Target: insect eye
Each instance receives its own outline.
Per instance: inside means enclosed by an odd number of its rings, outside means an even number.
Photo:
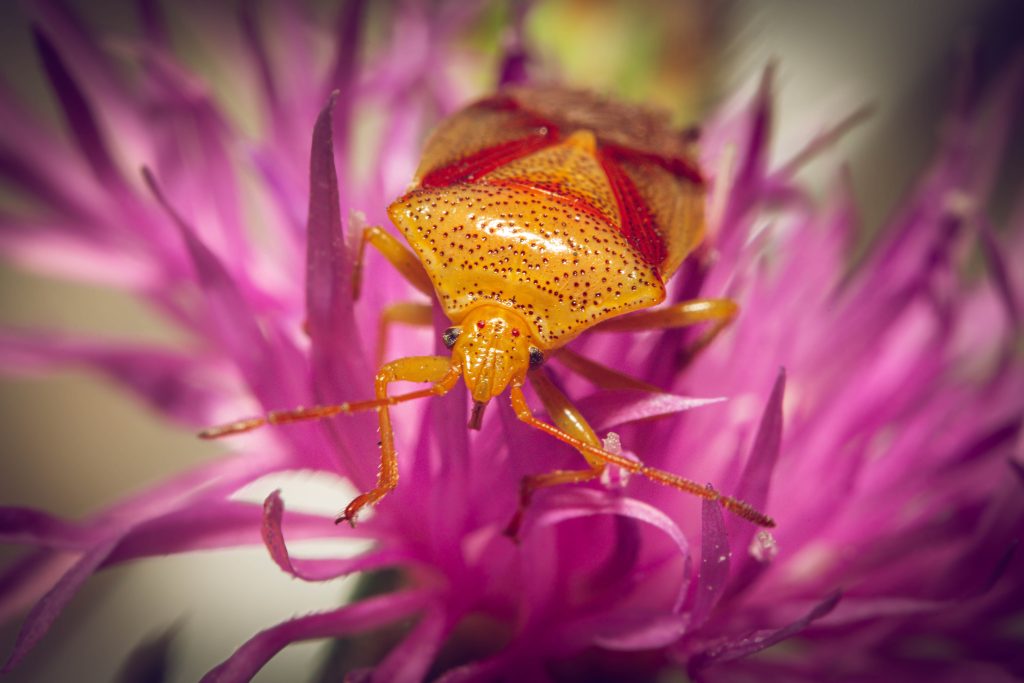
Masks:
[[[531,346],[529,349],[529,365],[531,369],[536,368],[542,365],[544,361],[544,355],[540,349]]]
[[[453,348],[461,332],[461,328],[457,327],[450,327],[443,332],[441,338],[444,345],[449,349]]]

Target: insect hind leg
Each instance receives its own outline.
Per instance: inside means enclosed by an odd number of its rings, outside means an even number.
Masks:
[[[731,299],[719,298],[701,298],[681,302],[667,307],[636,312],[604,321],[595,326],[592,330],[600,332],[635,332],[679,328],[702,323],[710,324],[683,352],[682,364],[687,365],[725,329],[734,321],[739,312],[739,305]]]
[[[613,390],[636,390],[654,393],[661,393],[662,389],[651,384],[622,373],[614,369],[595,361],[567,348],[563,347],[552,354],[552,358],[568,370],[586,379],[599,388]]]
[[[548,487],[569,484],[583,483],[600,477],[604,470],[604,464],[596,464],[589,469],[573,470],[557,470],[537,475],[528,475],[521,480],[518,505],[516,512],[504,530],[504,534],[514,540],[518,539],[520,529],[525,510],[530,506],[533,496],[537,490]]]

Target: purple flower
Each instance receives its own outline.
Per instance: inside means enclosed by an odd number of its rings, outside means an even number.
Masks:
[[[673,669],[707,681],[1015,680],[1023,675],[1024,565],[1016,548],[1024,521],[1020,329],[1024,233],[1020,211],[1005,233],[990,224],[986,208],[1023,76],[1017,63],[984,99],[966,96],[955,107],[927,173],[861,263],[848,260],[858,228],[852,193],[842,173],[820,207],[794,177],[801,163],[835,137],[827,130],[782,164],[771,161],[772,84],[769,71],[754,98],[711,119],[704,128],[701,161],[709,182],[709,238],[671,282],[671,299],[728,295],[743,306],[738,321],[687,367],[688,331],[584,336],[571,347],[665,391],[599,390],[553,361],[551,373],[612,448],[744,499],[777,520],[771,534],[723,513],[718,506],[636,477],[540,491],[526,513],[518,545],[503,535],[524,475],[580,465],[578,453],[520,423],[505,402],[495,401],[478,433],[466,431],[466,391],[394,408],[402,483],[352,530],[318,514],[295,512],[290,489],[269,493],[261,508],[234,495],[271,474],[302,470],[370,489],[377,466],[377,423],[370,413],[284,426],[225,441],[229,454],[76,522],[27,508],[0,508],[0,539],[32,548],[0,577],[0,614],[9,616],[32,604],[6,667],[14,667],[39,641],[92,573],[136,558],[262,542],[283,572],[313,582],[384,568],[401,570],[399,587],[260,630],[207,676],[211,680],[246,680],[282,648],[303,640],[360,636],[389,625],[406,626],[379,662],[352,676],[381,681],[646,680]],[[143,77],[131,79],[61,4],[40,3],[35,42],[68,132],[64,143],[5,90],[0,93],[0,176],[19,191],[25,206],[0,215],[0,249],[23,267],[130,290],[189,335],[187,348],[154,347],[36,331],[4,331],[0,362],[21,372],[82,363],[106,375],[189,431],[252,413],[370,397],[378,320],[384,305],[418,296],[383,260],[371,260],[363,298],[351,298],[352,238],[364,224],[387,224],[384,208],[411,178],[422,133],[469,96],[457,83],[454,41],[481,9],[452,1],[428,13],[412,3],[387,14],[388,35],[365,51],[362,5],[347,3],[332,30],[329,59],[312,49],[316,32],[283,2],[263,17],[243,2],[237,42],[223,48],[260,121],[257,134],[244,134],[210,84],[176,58],[159,12],[144,11],[145,40],[118,48]],[[300,539],[366,539],[373,543],[349,557],[293,557],[291,542]],[[433,330],[390,336],[388,358],[441,351],[442,315]],[[496,72],[517,80],[530,74],[528,55],[517,37]],[[379,133],[356,136],[373,110]]]

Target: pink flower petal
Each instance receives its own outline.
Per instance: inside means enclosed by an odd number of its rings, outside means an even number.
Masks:
[[[311,143],[309,213],[307,228],[306,284],[306,324],[311,344],[312,372],[315,399],[322,403],[334,403],[365,398],[358,387],[372,387],[372,378],[353,311],[352,286],[353,264],[345,245],[345,234],[340,215],[337,174],[335,168],[332,116],[337,95],[333,96],[317,118]],[[353,424],[343,430],[332,430],[331,436],[343,446],[340,454],[346,471],[358,488],[368,488],[374,480],[373,458],[359,458],[357,454],[377,452],[371,439],[373,418],[370,413],[345,417]]]
[[[677,614],[631,612],[623,615],[602,619],[601,632],[593,638],[594,645],[612,650],[637,651],[667,647],[678,641],[689,629],[689,616]]]
[[[8,672],[25,657],[47,632],[56,618],[82,585],[106,559],[115,546],[117,541],[111,541],[98,545],[83,555],[62,577],[52,589],[33,607],[19,632],[12,652],[0,673]]]
[[[136,644],[128,654],[118,670],[117,681],[129,682],[169,680],[174,670],[176,645],[175,641],[179,636],[183,625],[179,622],[175,622],[161,632],[144,636],[138,639]]]
[[[213,499],[192,501],[179,509],[141,523],[122,536],[117,547],[110,555],[104,567],[138,558],[208,549],[235,547],[243,545],[257,545],[261,542],[259,506],[246,502]],[[293,515],[294,534],[301,538],[336,538],[336,532],[329,520],[317,515]]]
[[[20,217],[16,218],[0,214],[0,253],[23,268],[45,275],[121,288],[130,292],[143,291],[158,286],[164,275],[155,263],[142,259],[130,251],[113,250],[107,239],[87,234],[70,234],[90,222],[84,218],[74,218],[72,223],[60,218],[41,219]],[[39,197],[41,203],[50,203],[52,197]]]
[[[723,516],[720,505],[714,501],[702,500],[701,559],[697,581],[695,601],[691,612],[692,628],[696,629],[704,623],[723,593],[729,573],[731,550]]]
[[[769,398],[763,411],[749,459],[740,478],[737,490],[737,496],[756,507],[764,506],[767,501],[771,478],[780,451],[783,423],[783,403],[786,379],[785,370],[780,368]]]
[[[190,514],[188,506],[195,506],[200,492],[210,497],[225,496],[237,490],[244,483],[281,467],[272,456],[248,455],[226,458],[183,474],[106,510],[81,527],[74,543],[95,548],[97,544],[125,541],[103,561],[103,565],[142,554],[145,548],[160,547],[158,537],[136,536],[133,532],[145,528],[148,523],[159,525]],[[44,550],[31,555],[9,567],[0,577],[0,616],[8,615],[20,606],[32,603],[55,585],[70,566],[67,552]],[[198,531],[195,538],[204,539],[203,531]],[[165,514],[167,518],[162,522],[158,519]],[[253,535],[253,543],[258,543],[258,538]],[[169,543],[182,542],[180,538]],[[176,512],[178,506],[184,506]]]
[[[434,446],[443,456],[439,462],[434,461],[431,467],[429,494],[432,507],[436,509],[454,508],[439,519],[430,521],[439,537],[466,533],[466,520],[472,518],[472,513],[463,506],[450,506],[446,501],[465,495],[474,466],[480,467],[470,447],[470,432],[466,427],[469,411],[468,407],[469,393],[457,387],[445,396],[432,399],[427,413],[429,429],[424,429],[422,441],[424,448],[424,464],[430,464],[429,446]],[[446,354],[440,333],[449,323],[436,305],[434,309],[435,341],[435,354]],[[433,431],[433,440],[429,437]]]
[[[343,6],[337,17],[336,39],[334,43],[336,50],[328,79],[325,84],[329,90],[335,90],[342,96],[345,106],[339,111],[338,124],[341,134],[337,150],[343,159],[348,159],[350,155],[350,145],[352,108],[348,103],[354,100],[355,81],[358,76],[359,51],[364,37],[362,29],[366,14],[363,2],[352,2]],[[343,198],[342,205],[349,206],[350,198]],[[305,92],[315,92],[314,88],[307,88]],[[322,97],[328,93],[315,93]],[[348,193],[347,187],[344,191]]]
[[[158,91],[153,97],[163,113],[152,123],[160,176],[168,182],[172,195],[189,198],[193,218],[202,220],[205,240],[214,244],[221,253],[230,254],[236,262],[248,262],[251,249],[243,228],[243,219],[240,213],[236,173],[230,159],[225,137],[230,128],[214,105],[206,88],[200,85],[158,48],[147,46],[139,49],[138,59],[145,68],[150,88]]]
[[[449,630],[450,617],[442,608],[428,610],[423,614],[414,629],[385,658],[374,670],[371,680],[377,683],[417,683],[424,680]]]
[[[9,371],[19,373],[52,370],[64,364],[80,364],[88,366],[129,389],[157,410],[191,426],[205,425],[209,422],[212,408],[219,400],[213,384],[209,380],[214,371],[201,356],[191,353],[168,351],[96,340],[68,338],[59,335],[25,334],[0,329],[0,365]]]
[[[65,231],[86,242],[104,240],[112,230],[96,221],[93,209],[94,198],[86,196],[79,186],[88,184],[77,178],[73,186],[65,186],[60,183],[66,179],[62,173],[46,166],[43,159],[36,158],[48,154],[68,155],[67,148],[50,149],[51,145],[35,145],[23,140],[0,140],[0,177],[20,191],[33,203],[69,217],[67,221],[51,220],[47,225],[61,231]],[[31,221],[4,211],[4,239],[11,241],[33,225]],[[25,135],[37,135],[37,131],[32,126],[25,124]],[[0,107],[0,125],[5,113]],[[8,218],[13,219],[10,225],[6,222]],[[73,157],[68,166],[74,166]]]
[[[48,35],[61,47],[69,62],[81,75],[82,82],[88,82],[99,98],[108,103],[122,105],[127,97],[119,73],[113,66],[108,58],[99,47],[100,43],[90,34],[86,24],[62,3],[51,0],[39,0],[29,5],[32,14],[40,20]]]
[[[738,145],[731,179],[715,177],[711,180],[712,187],[729,180],[728,199],[719,225],[711,227],[718,232],[715,237],[725,256],[731,260],[735,259],[742,242],[746,239],[744,218],[757,202],[768,164],[773,113],[773,100],[772,93],[775,67],[772,63],[764,71],[756,96],[738,120],[726,130],[711,131],[709,137],[728,136],[724,139],[715,140],[706,148],[716,149],[720,155],[728,144]],[[705,168],[711,173],[718,172],[717,159],[705,159]]]
[[[619,515],[637,520],[651,525],[665,533],[677,546],[682,556],[689,557],[689,548],[685,537],[675,523],[659,509],[641,501],[631,498],[613,498],[599,491],[588,489],[572,489],[557,492],[547,497],[545,510],[537,515],[531,526],[542,527],[556,525],[571,519],[599,515]]]
[[[4,623],[29,609],[33,603],[46,594],[77,561],[81,557],[81,552],[47,550],[35,551],[18,558],[0,573],[0,623]]]
[[[44,33],[34,30],[34,36],[44,69],[56,94],[73,139],[99,181],[107,185],[119,184],[120,178],[90,106],[85,96],[66,67],[64,61]]]
[[[978,102],[965,102],[965,122],[956,122],[963,126],[965,140],[960,141],[960,146],[970,157],[969,161],[956,160],[970,172],[971,178],[966,187],[974,201],[981,203],[990,197],[1006,154],[1012,147],[1010,143],[1011,135],[1019,124],[1021,105],[1020,95],[1024,90],[1024,54],[1018,50],[1007,61],[1006,67],[1000,70],[995,81],[989,88],[976,90],[984,96],[974,96]]]
[[[477,661],[450,669],[437,679],[436,683],[492,683],[504,663],[501,657],[481,661]]]
[[[374,569],[409,561],[410,557],[405,553],[392,550],[380,550],[364,553],[351,558],[337,559],[292,559],[287,548],[281,527],[284,508],[279,489],[269,494],[264,503],[261,533],[263,542],[275,563],[284,571],[299,579],[312,582],[330,580],[356,572]],[[323,529],[322,537],[337,536],[334,524],[328,519],[320,518]]]
[[[16,544],[22,544],[81,551],[87,549],[88,543],[83,537],[82,530],[78,526],[52,516],[47,513],[29,508],[0,506],[0,542]]]
[[[345,245],[345,234],[340,214],[338,183],[335,167],[332,115],[337,97],[335,93],[320,114],[314,127],[310,161],[310,188],[307,247],[306,298],[306,324],[313,348],[315,370],[333,378],[331,363],[343,360],[335,357],[329,344],[353,342],[354,346],[346,349],[344,356],[358,360],[362,358],[361,341],[352,333],[355,328],[352,306],[352,286],[353,264]]]
[[[980,243],[985,257],[988,261],[991,277],[1013,328],[1019,331],[1024,323],[1024,310],[1018,298],[1019,287],[1015,287],[1008,268],[1004,258],[1004,252],[991,225],[984,221],[980,233]]]
[[[185,509],[201,497],[208,500],[228,497],[247,483],[255,480],[264,475],[289,469],[280,453],[261,451],[226,456],[179,474],[143,491],[127,497],[106,509],[93,519],[94,523],[109,530],[111,526],[128,528],[143,520],[153,519],[177,510]]]
[[[295,374],[282,367],[282,353],[275,353],[257,324],[251,308],[231,276],[220,260],[198,237],[192,227],[187,224],[166,200],[149,169],[144,169],[143,174],[149,189],[178,229],[190,256],[207,305],[205,323],[211,335],[238,364],[243,376],[254,393],[265,406],[279,406],[283,400],[296,406],[302,400],[288,379]]]
[[[229,683],[249,681],[275,654],[291,643],[304,640],[339,636],[368,631],[406,617],[421,609],[428,602],[429,594],[425,591],[412,590],[368,599],[334,610],[296,618],[260,632],[243,645],[230,657],[203,677],[203,683]]]
[[[845,596],[837,608],[821,619],[820,624],[826,626],[840,626],[874,621],[881,617],[928,615],[949,609],[950,605],[949,601],[906,598],[878,598]]]
[[[528,513],[523,535],[525,537],[535,528],[556,525],[571,519],[599,515],[619,515],[646,523],[665,533],[675,544],[681,557],[689,568],[689,545],[684,535],[675,522],[660,510],[648,504],[632,498],[618,497],[611,497],[602,492],[589,489],[575,489],[553,493],[542,501],[546,508],[532,519]],[[683,576],[674,610],[681,608],[689,580],[689,570]]]
[[[872,106],[866,105],[858,108],[840,120],[818,132],[804,143],[801,149],[791,156],[789,160],[781,165],[779,169],[773,172],[769,183],[775,183],[782,179],[790,177],[800,170],[804,165],[845,137],[848,132],[862,123],[874,113]]]
[[[820,602],[801,618],[783,627],[776,629],[767,629],[749,633],[741,637],[731,638],[729,643],[706,650],[691,659],[687,669],[693,678],[703,669],[714,664],[743,658],[783,641],[802,631],[815,621],[830,613],[840,601],[841,594],[836,591]]]
[[[221,500],[183,502],[189,493],[195,494],[197,481],[209,482],[210,476],[193,472],[109,510],[86,525],[76,527],[41,517],[40,513],[16,511],[7,518],[9,530],[16,541],[83,549],[87,553],[69,565],[66,552],[49,549],[30,555],[7,570],[0,579],[0,614],[5,614],[49,591],[37,604],[33,611],[36,616],[31,627],[26,621],[25,652],[42,635],[87,577],[85,572],[139,557],[205,548],[258,543],[259,510],[250,504]],[[333,535],[333,526],[321,517],[315,517],[315,527],[308,516],[297,515],[295,520],[299,537]],[[248,457],[240,473],[246,481],[263,472],[258,462]],[[207,471],[227,475],[236,469],[230,459],[223,463],[215,463]],[[177,495],[184,506],[166,513],[168,498]],[[221,486],[228,491],[238,489],[239,481],[227,476]],[[207,484],[206,494],[218,496],[218,486]]]
[[[239,10],[240,25],[245,46],[249,52],[259,78],[264,100],[273,120],[274,128],[280,123],[281,108],[277,88],[271,66],[269,53],[260,31],[257,9],[257,3],[250,0],[241,3]]]
[[[524,84],[529,82],[528,70],[530,63],[530,54],[526,48],[525,27],[526,18],[529,7],[528,3],[516,3],[510,10],[513,14],[507,34],[504,40],[503,52],[498,73],[498,88],[510,85]]]
[[[763,411],[750,455],[737,485],[735,497],[771,516],[771,511],[765,509],[772,476],[780,450],[783,424],[783,404],[786,374],[784,369],[780,369],[768,400]],[[748,556],[747,550],[757,529],[750,523],[737,519],[730,519],[727,524],[733,554],[741,558],[732,590],[740,590],[755,578],[766,565],[757,562]]]
[[[631,422],[670,415],[706,405],[722,402],[726,398],[695,398],[666,393],[653,394],[648,392],[633,390],[615,390],[598,392],[579,401],[578,406],[595,429],[606,430]]]

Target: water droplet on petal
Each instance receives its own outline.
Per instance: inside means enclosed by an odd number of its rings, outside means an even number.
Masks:
[[[629,480],[630,472],[616,465],[608,465],[604,469],[601,475],[601,483],[605,486],[611,488],[622,488],[626,486]],[[630,453],[625,453],[622,451],[620,438],[618,434],[610,431],[602,441],[602,446],[605,451],[615,455],[623,455],[631,460],[635,460],[635,456]]]
[[[617,455],[621,454],[621,441],[619,435],[614,432],[609,432],[603,440],[603,448],[608,452]]]
[[[771,561],[778,553],[778,544],[769,532],[764,530],[759,530],[753,538],[749,547],[749,551],[752,557],[758,561],[764,563]]]

